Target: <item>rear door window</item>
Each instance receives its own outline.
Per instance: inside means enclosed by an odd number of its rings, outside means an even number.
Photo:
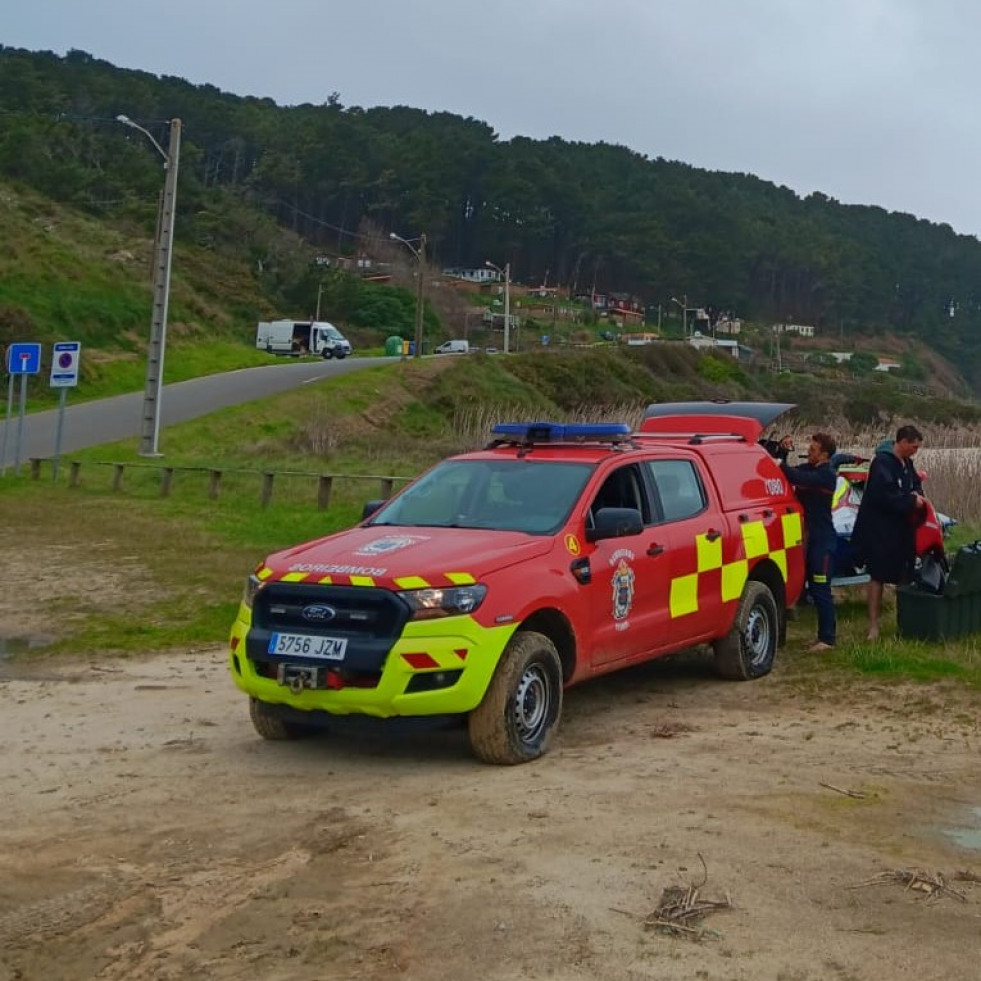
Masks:
[[[661,459],[647,462],[646,466],[654,483],[659,506],[660,520],[667,522],[676,521],[691,517],[701,512],[706,507],[707,501],[703,486],[696,469],[692,462],[688,460]]]

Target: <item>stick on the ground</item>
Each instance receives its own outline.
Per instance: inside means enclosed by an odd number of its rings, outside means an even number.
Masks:
[[[858,791],[855,791],[839,787],[828,783],[820,782],[819,786],[823,787],[852,798],[859,799],[866,799],[866,794]]]

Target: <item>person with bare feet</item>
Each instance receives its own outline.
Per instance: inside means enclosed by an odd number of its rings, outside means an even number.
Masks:
[[[852,538],[857,553],[864,562],[870,575],[867,598],[868,616],[868,640],[878,640],[884,587],[886,583],[898,585],[909,582],[912,577],[915,559],[915,531],[918,519],[925,514],[925,503],[920,479],[912,460],[922,443],[922,434],[912,424],[899,427],[892,448],[880,450],[872,461],[866,486],[859,509]]]
[[[836,475],[830,464],[830,458],[836,451],[836,443],[830,435],[818,432],[812,435],[807,452],[807,462],[800,466],[788,466],[785,457],[780,460],[785,474],[803,505],[806,534],[806,569],[808,593],[815,606],[818,624],[817,640],[807,649],[812,652],[824,652],[833,648],[836,640],[836,616],[830,583],[837,538],[832,518],[832,501],[836,486]]]

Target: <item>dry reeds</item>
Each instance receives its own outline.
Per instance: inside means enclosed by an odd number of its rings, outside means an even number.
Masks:
[[[924,434],[924,445],[915,458],[918,468],[926,474],[924,490],[937,509],[963,523],[981,523],[981,495],[976,491],[981,482],[981,428],[965,426],[918,426]],[[818,427],[808,427],[790,431],[799,452],[803,451],[816,428],[832,433],[840,450],[871,459],[878,443],[895,435],[895,426],[869,427],[853,427],[844,422],[837,427],[830,422]]]

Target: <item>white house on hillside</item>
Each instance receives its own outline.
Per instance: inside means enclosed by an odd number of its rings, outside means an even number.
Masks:
[[[469,282],[482,283],[497,282],[501,280],[501,275],[497,270],[487,267],[466,268],[456,267],[449,267],[442,270],[444,276],[465,280]]]

